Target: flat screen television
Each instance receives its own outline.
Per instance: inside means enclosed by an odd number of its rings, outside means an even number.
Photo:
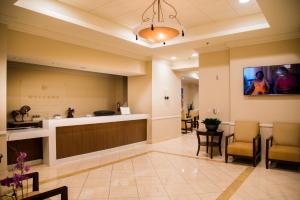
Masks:
[[[244,95],[258,96],[263,95],[290,95],[294,94],[299,95],[300,93],[300,63],[295,64],[287,64],[281,65],[263,66],[249,67],[245,67],[243,72],[244,82]]]

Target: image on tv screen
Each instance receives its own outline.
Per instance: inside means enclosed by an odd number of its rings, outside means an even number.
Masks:
[[[244,95],[258,96],[259,95],[274,95],[279,94],[277,95],[290,94],[300,94],[300,63],[295,64],[278,65],[268,66],[264,66],[248,67],[244,68]]]

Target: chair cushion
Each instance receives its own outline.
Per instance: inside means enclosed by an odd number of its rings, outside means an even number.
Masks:
[[[181,119],[186,119],[186,114],[188,114],[184,111],[182,111],[181,114]]]
[[[235,141],[244,142],[253,142],[253,138],[257,136],[259,133],[259,122],[255,121],[236,121],[235,124],[234,133]]]
[[[181,128],[184,129],[191,128],[191,122],[187,122],[185,126],[185,121],[182,121],[181,124]]]
[[[295,146],[300,147],[300,123],[283,123],[277,122],[273,124],[273,138],[274,144],[290,146]]]
[[[228,154],[236,155],[245,156],[253,157],[253,143],[239,142],[236,142],[228,144],[227,151]]]
[[[298,147],[292,146],[274,145],[269,149],[269,157],[270,159],[286,161],[299,162],[300,162],[300,148]]]
[[[191,118],[194,119],[195,116],[196,118],[199,114],[199,111],[194,110],[193,109],[190,113]]]

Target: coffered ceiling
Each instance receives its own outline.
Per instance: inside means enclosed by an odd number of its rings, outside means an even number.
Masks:
[[[300,15],[299,10],[300,0],[250,0],[247,4],[242,4],[237,0],[168,0],[168,2],[175,6],[178,12],[178,16],[186,30],[186,38],[179,37],[169,42],[164,46],[160,44],[153,44],[140,40],[136,41],[132,30],[140,23],[142,13],[146,7],[151,4],[152,0],[0,0],[0,22],[8,25],[9,29],[28,33],[74,44],[117,54],[141,60],[149,60],[153,57],[159,57],[169,59],[174,55],[178,60],[187,59],[196,51],[202,52],[218,50],[234,46],[252,44],[300,37]]]
[[[175,6],[179,14],[179,18],[186,28],[190,28],[209,23],[214,23],[218,21],[231,19],[254,14],[261,13],[261,11],[255,0],[245,4],[240,4],[238,0],[169,0],[170,3]],[[61,2],[75,7],[102,18],[112,21],[128,28],[132,29],[139,25],[143,11],[151,4],[153,0],[83,0],[58,0]]]

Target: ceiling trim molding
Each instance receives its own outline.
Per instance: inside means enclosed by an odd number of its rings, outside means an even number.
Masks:
[[[300,31],[296,33],[281,34],[275,35],[268,35],[260,37],[249,38],[245,38],[237,40],[234,40],[226,42],[213,45],[200,47],[194,50],[200,53],[207,53],[221,51],[230,50],[228,49],[239,47],[250,46],[254,45],[267,43],[279,41],[288,40],[300,38]]]

